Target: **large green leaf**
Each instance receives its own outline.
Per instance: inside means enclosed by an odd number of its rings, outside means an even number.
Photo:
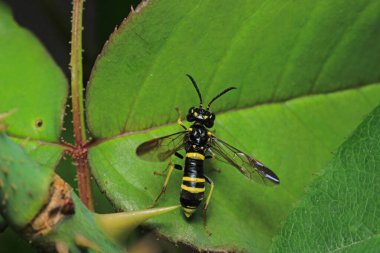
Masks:
[[[332,157],[332,153],[361,121],[379,103],[380,87],[379,82],[380,44],[376,42],[379,36],[380,2],[366,1],[315,1],[311,2],[267,1],[236,2],[232,5],[218,1],[199,2],[157,1],[150,2],[136,14],[129,17],[111,37],[98,60],[91,79],[87,98],[88,122],[93,135],[98,139],[90,150],[89,159],[93,174],[110,199],[121,209],[136,209],[148,206],[160,192],[164,178],[154,176],[152,172],[164,169],[165,165],[140,161],[135,154],[136,145],[151,138],[179,130],[178,126],[166,125],[177,118],[173,108],[179,105],[183,112],[198,102],[195,92],[184,74],[189,72],[195,76],[207,100],[229,85],[239,86],[238,93],[227,95],[215,103],[213,110],[219,112],[215,128],[217,135],[249,154],[253,153],[281,177],[281,185],[276,188],[267,188],[254,184],[227,165],[215,163],[206,166],[223,168],[220,174],[208,169],[207,173],[214,181],[216,186],[209,211],[209,226],[214,234],[209,237],[203,228],[201,213],[188,222],[180,213],[173,213],[151,224],[170,239],[187,243],[203,249],[232,249],[252,251],[266,251],[277,233],[280,225],[298,200],[304,195],[304,190]],[[162,206],[178,203],[181,173],[176,172],[172,177],[166,196],[159,202]],[[163,126],[157,129],[143,130],[148,127]]]
[[[46,203],[49,196],[49,189],[54,173],[52,169],[43,167],[34,161],[32,163],[29,156],[22,150],[20,146],[16,144],[3,133],[1,131],[0,136],[0,144],[1,148],[0,153],[0,198],[2,201],[0,212],[12,226],[18,229],[24,228],[36,215]],[[47,162],[47,165],[54,165]]]
[[[280,101],[296,97],[359,86],[378,81],[380,76],[378,66],[380,62],[379,25],[379,1],[364,0],[351,2],[322,0],[318,1],[235,1],[234,3],[217,1],[165,1],[153,0],[135,15],[130,16],[111,37],[97,62],[91,78],[88,99],[88,122],[95,137],[109,137],[126,131],[137,130],[172,122],[176,116],[167,112],[178,105],[183,110],[197,102],[191,90],[184,74],[189,73],[195,76],[204,92],[205,97],[209,99],[222,89],[229,85],[239,86],[238,94],[215,104],[216,111],[245,107],[263,103]]]
[[[62,146],[36,141],[32,141],[27,139],[23,139],[13,138],[17,143],[21,145],[22,149],[38,164],[43,171],[42,173],[51,174],[56,167],[60,159],[61,159],[64,148]],[[20,236],[10,229],[7,229],[4,234],[0,234],[0,241],[1,249],[5,252],[37,252],[31,247],[30,243],[25,242]],[[27,170],[24,172],[28,174],[32,179],[37,175]],[[7,159],[2,156],[0,158],[0,163],[4,161],[7,162]],[[23,210],[24,213],[26,208],[19,208],[19,210]],[[26,164],[23,164],[25,170],[27,168]],[[27,183],[29,184],[31,180],[28,178]],[[41,183],[41,179],[38,182],[39,186]],[[27,205],[24,202],[23,205]],[[4,148],[4,145],[1,147]]]
[[[8,126],[8,131],[11,135],[19,137],[24,137],[53,142],[58,142],[60,135],[63,115],[67,93],[67,87],[65,78],[62,72],[35,37],[29,32],[18,26],[13,19],[9,9],[4,4],[0,2],[0,73],[0,112],[14,111],[13,116],[7,119]]]
[[[44,173],[51,174],[62,154],[64,148],[58,145],[47,142],[59,142],[65,101],[67,96],[67,86],[65,78],[62,72],[49,55],[38,40],[29,32],[18,25],[13,19],[9,8],[0,1],[0,100],[0,112],[12,111],[11,115],[6,119],[7,131],[40,166],[44,169]],[[14,252],[18,250],[13,245],[21,239],[15,239],[13,234],[8,232],[6,236],[0,236],[1,251]],[[43,199],[41,198],[30,206],[34,206]],[[7,162],[6,158],[0,157],[1,162]],[[18,251],[25,252],[26,248]],[[14,243],[10,238],[13,235]],[[18,208],[21,212],[24,208]]]
[[[209,238],[203,228],[201,213],[189,223],[179,212],[168,215],[154,225],[164,234],[175,240],[185,241],[198,247],[211,249],[220,248],[257,249],[261,251],[269,246],[271,238],[275,235],[280,224],[292,207],[293,203],[303,195],[304,189],[317,175],[319,171],[331,157],[334,150],[361,120],[363,116],[376,105],[369,100],[379,101],[380,85],[365,88],[326,95],[311,96],[284,103],[258,107],[219,115],[216,127],[218,136],[249,153],[254,153],[261,160],[276,171],[282,181],[280,187],[268,188],[250,182],[231,167],[223,164],[208,164],[206,173],[214,180],[216,186],[209,212],[209,225],[214,234]],[[126,210],[143,208],[151,204],[160,191],[164,178],[154,176],[152,172],[163,170],[166,164],[157,164],[140,161],[135,155],[135,150],[138,144],[153,137],[179,131],[179,126],[171,126],[140,134],[123,136],[103,142],[90,150],[89,158],[93,173],[101,186],[118,207]],[[181,176],[181,172],[174,172],[165,197],[160,202],[161,207],[178,203]],[[216,173],[209,169],[213,167],[222,168],[222,173]]]
[[[273,252],[378,252],[380,245],[380,203],[378,199],[380,192],[380,186],[377,181],[380,176],[380,106],[358,127],[354,133],[340,148],[332,162],[327,167],[324,174],[313,183],[305,198],[291,214],[284,225],[272,249]]]

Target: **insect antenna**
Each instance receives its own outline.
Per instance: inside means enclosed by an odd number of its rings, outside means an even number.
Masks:
[[[210,101],[207,107],[207,111],[208,110],[213,102],[220,97],[228,92],[232,90],[237,89],[236,87],[230,87],[226,89],[220,93]]]
[[[200,100],[200,106],[202,109],[203,101],[203,100],[199,89],[196,83],[196,82],[193,77],[188,74],[186,74],[191,81],[197,92]]]

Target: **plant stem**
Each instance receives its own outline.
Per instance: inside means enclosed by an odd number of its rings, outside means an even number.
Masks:
[[[79,193],[80,197],[83,202],[89,209],[93,210],[93,205],[89,169],[87,161],[87,149],[84,147],[86,143],[86,136],[84,120],[83,91],[83,77],[82,54],[82,26],[83,4],[83,0],[73,0],[71,43],[71,59],[70,63],[71,71],[71,88],[72,98],[73,122],[75,145],[75,152],[73,155],[76,161],[77,172]]]

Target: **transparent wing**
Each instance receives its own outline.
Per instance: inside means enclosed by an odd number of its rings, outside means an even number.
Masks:
[[[188,132],[186,131],[182,131],[173,134],[157,138],[152,139],[143,143],[138,146],[136,150],[136,154],[142,159],[148,161],[162,161],[166,160],[176,152],[184,147],[185,143],[185,138]]]
[[[215,154],[215,158],[219,160],[227,163],[233,166],[239,170],[242,174],[251,179],[257,182],[262,183],[268,185],[279,184],[280,181],[276,174],[260,162],[252,157],[239,150],[225,142],[219,139],[214,136],[212,136],[210,140],[210,152]]]

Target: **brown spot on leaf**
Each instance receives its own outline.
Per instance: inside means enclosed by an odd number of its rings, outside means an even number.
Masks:
[[[39,128],[43,126],[43,121],[41,119],[37,119],[35,123],[36,127]]]

